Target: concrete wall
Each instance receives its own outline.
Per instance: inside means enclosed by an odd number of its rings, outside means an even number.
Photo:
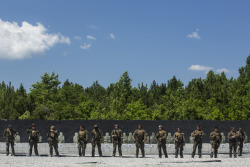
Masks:
[[[73,143],[73,137],[78,130],[80,125],[85,125],[87,130],[91,132],[94,124],[98,124],[104,135],[107,131],[110,134],[114,127],[114,124],[119,124],[121,129],[128,135],[129,131],[133,133],[135,129],[137,129],[139,122],[143,127],[147,132],[149,136],[150,135],[158,130],[158,125],[163,125],[166,131],[171,133],[173,135],[177,131],[177,127],[182,128],[188,143],[189,141],[189,137],[193,130],[195,130],[197,124],[200,124],[202,128],[207,135],[205,137],[203,141],[209,143],[209,136],[210,132],[214,130],[214,126],[218,126],[220,131],[224,133],[226,137],[229,130],[230,132],[230,127],[233,126],[237,129],[241,126],[247,134],[250,134],[250,126],[250,121],[191,121],[167,121],[169,120],[163,121],[133,121],[101,120],[74,120],[56,121],[34,120],[0,120],[0,133],[4,134],[3,133],[5,128],[11,123],[14,129],[16,129],[19,133],[21,138],[21,142],[28,142],[28,136],[26,133],[26,129],[30,127],[33,122],[37,125],[37,129],[41,132],[41,136],[43,137],[43,142],[46,142],[47,138],[46,135],[51,125],[55,125],[57,130],[64,133],[66,143]],[[0,142],[3,142],[5,140],[2,138],[0,138]]]
[[[71,143],[64,143],[58,145],[59,147],[59,151],[60,155],[67,155],[78,156],[78,151],[77,144]],[[17,154],[28,155],[29,144],[27,143],[16,143],[15,146],[15,150]],[[122,147],[123,155],[135,155],[135,144],[123,144]],[[145,148],[146,155],[158,155],[158,153],[157,144],[147,144],[146,143]],[[112,154],[113,146],[112,144],[104,143],[102,146],[103,155],[106,156],[111,156]],[[39,143],[38,149],[40,155],[48,155],[49,153],[49,147],[47,143]],[[202,150],[203,154],[210,154],[211,146],[208,142],[203,144],[203,148]],[[228,154],[228,148],[229,148],[228,144],[221,144],[219,150],[219,154],[223,153],[224,154]],[[184,148],[184,154],[191,156],[188,154],[191,154],[193,145],[191,144],[186,144]],[[174,154],[175,149],[173,144],[167,144],[167,150],[168,154]],[[243,153],[245,154],[248,153],[249,155],[250,151],[250,144],[248,143],[244,145]],[[88,142],[86,152],[86,156],[90,156],[91,154],[91,144],[89,143]],[[0,146],[0,153],[5,153],[5,143],[1,141]],[[96,154],[98,157],[98,152],[96,148]],[[118,152],[117,150],[117,154],[118,156]]]

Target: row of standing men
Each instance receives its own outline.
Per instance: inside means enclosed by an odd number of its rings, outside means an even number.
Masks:
[[[232,157],[232,151],[235,158],[237,157],[236,150],[238,146],[238,156],[242,156],[243,143],[246,136],[241,127],[237,133],[234,127],[231,127],[231,131],[228,133],[229,147],[229,157]],[[145,152],[144,148],[146,139],[146,131],[143,129],[141,124],[139,124],[138,129],[134,131],[133,135],[133,139],[135,143],[136,147],[136,156],[138,159],[140,149],[143,157],[145,157]],[[193,159],[198,146],[198,154],[199,158],[202,158],[202,146],[203,140],[205,133],[201,130],[200,125],[197,125],[196,130],[193,131],[192,135],[194,138],[193,150],[191,155]],[[33,147],[34,147],[35,156],[39,156],[37,146],[39,140],[40,132],[36,129],[36,125],[33,123],[31,128],[27,129],[27,133],[29,134],[29,156],[31,156]],[[122,157],[122,151],[121,147],[123,142],[123,132],[116,124],[111,134],[112,138],[113,146],[113,152],[112,156],[116,156],[116,148],[118,147],[119,156]],[[99,128],[98,125],[94,125],[94,128],[91,133],[92,137],[91,141],[92,147],[92,156],[95,157],[95,148],[97,145],[99,156],[102,156],[101,144],[102,138],[102,132]],[[162,125],[159,125],[159,129],[156,134],[157,143],[158,145],[159,157],[162,158],[162,150],[166,158],[168,158],[166,147],[166,142],[167,132],[164,130]],[[211,145],[211,151],[210,158],[215,157],[217,159],[218,149],[222,140],[222,137],[218,130],[218,127],[215,127],[213,132],[210,133]],[[182,159],[183,157],[183,149],[185,145],[185,139],[184,134],[181,130],[181,128],[177,128],[177,132],[174,134],[175,154],[176,159],[179,154]],[[79,156],[85,156],[85,152],[87,143],[89,138],[88,132],[82,124],[79,129],[78,138],[78,146]],[[6,130],[5,128],[4,134],[4,138],[6,142],[6,155],[9,156],[9,147],[11,144],[12,153],[11,155],[15,156],[14,144],[14,140],[17,133],[10,124]],[[52,126],[47,134],[50,151],[50,156],[53,156],[53,148],[54,148],[56,156],[59,156],[58,147],[58,132],[55,128],[55,126]]]

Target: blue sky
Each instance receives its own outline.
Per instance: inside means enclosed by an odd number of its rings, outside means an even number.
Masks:
[[[175,75],[186,85],[191,79],[200,77],[205,78],[208,70],[212,69],[216,72],[225,71],[228,77],[238,77],[238,68],[245,65],[246,58],[250,52],[250,1],[244,0],[239,1],[231,0],[215,0],[205,1],[197,0],[181,1],[159,0],[155,1],[143,0],[137,1],[131,0],[85,1],[81,0],[67,1],[55,0],[51,1],[47,0],[40,1],[26,0],[22,1],[16,0],[1,0],[0,5],[0,81],[12,82],[16,87],[22,82],[26,88],[30,88],[32,83],[40,80],[40,76],[46,72],[59,74],[59,78],[63,83],[66,79],[81,84],[85,87],[90,86],[94,81],[98,80],[100,84],[106,87],[111,83],[115,83],[126,69],[129,73],[134,87],[143,82],[150,85],[154,79],[159,83],[166,82]]]

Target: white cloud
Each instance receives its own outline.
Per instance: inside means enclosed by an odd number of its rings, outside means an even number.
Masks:
[[[97,29],[97,27],[93,25],[89,25],[89,27],[93,29]]]
[[[74,39],[79,41],[79,40],[83,39],[79,36],[74,36]]]
[[[226,73],[230,73],[231,71],[225,68],[220,68],[222,69],[217,69],[216,72],[220,73],[225,72]]]
[[[81,46],[79,47],[84,50],[90,49],[89,48],[93,45],[91,43],[87,44],[88,43],[85,43]]]
[[[89,35],[87,35],[87,39],[93,40],[97,40],[96,39],[94,36]]]
[[[48,50],[56,44],[59,43],[63,43],[70,44],[70,39],[58,33],[54,34],[49,34],[46,29],[42,24],[38,23],[36,24],[38,25],[33,25],[29,23],[24,21],[20,26],[16,22],[10,23],[12,22],[2,21],[0,18],[0,59],[20,59],[29,58],[37,54],[42,53]]]
[[[110,33],[110,38],[112,39],[116,39],[115,35],[112,33]]]
[[[213,67],[198,65],[192,65],[187,69],[194,71],[203,71],[207,73],[208,71],[213,70]]]
[[[197,30],[193,32],[192,33],[187,35],[187,37],[193,39],[193,38],[196,39],[200,39],[200,37],[198,33],[199,29],[195,29]]]

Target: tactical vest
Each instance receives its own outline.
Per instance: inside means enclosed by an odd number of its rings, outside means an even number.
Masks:
[[[144,140],[145,131],[142,129],[138,129],[137,132],[137,140],[141,141]]]
[[[93,130],[92,132],[94,133],[94,139],[96,140],[100,140],[101,138],[101,133],[98,129],[97,131]]]
[[[194,135],[198,135],[194,137],[196,138],[194,139],[198,140],[201,140],[204,134],[203,135],[203,131],[199,130],[195,130],[194,133]]]
[[[235,136],[235,138],[231,138],[231,140],[229,137],[229,142],[236,142],[236,132],[229,132],[229,135],[230,137]]]
[[[32,130],[30,136],[32,139],[38,139],[38,132],[36,130]]]
[[[184,142],[184,133],[182,133],[176,132],[175,137],[177,138],[178,142]]]
[[[79,139],[85,139],[86,137],[86,131],[84,130],[80,130],[79,133]]]
[[[164,130],[160,130],[159,132],[158,130],[159,136],[158,140],[159,139],[161,138],[165,135],[166,137],[166,131]],[[162,141],[166,141],[166,138],[162,139],[164,140],[160,140]]]
[[[14,138],[14,134],[15,136],[13,129],[9,129],[9,128],[6,130],[7,134],[6,132],[6,137],[10,138]]]
[[[215,132],[215,131],[211,133],[211,136],[215,136],[215,137],[211,139],[214,140],[220,141],[221,140],[221,136],[219,132]]]

